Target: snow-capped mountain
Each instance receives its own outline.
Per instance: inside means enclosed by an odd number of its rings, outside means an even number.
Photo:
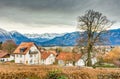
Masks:
[[[53,38],[62,36],[66,33],[59,34],[55,33],[45,33],[43,34],[24,34],[26,37],[31,38],[42,38],[53,39]]]
[[[31,42],[31,40],[29,38],[22,34],[16,31],[12,31],[10,32],[9,32],[12,37],[12,40],[14,40],[16,44],[20,44],[22,42]]]
[[[65,33],[60,34],[54,33],[46,33],[42,34],[24,34],[24,35],[33,41],[43,42],[48,41],[56,37],[59,37],[64,35]]]
[[[46,39],[45,43],[43,40],[43,42],[39,42],[38,45],[45,46],[71,46],[76,45],[76,42],[80,35],[80,33],[78,32],[74,32],[70,33],[67,33],[62,36],[56,37],[47,41]],[[109,39],[109,44],[107,45],[120,45],[120,29],[112,29],[114,30],[109,30],[107,34],[104,34],[101,36],[106,37]]]
[[[11,40],[12,38],[11,34],[5,30],[0,28],[0,41],[3,42],[7,40]]]
[[[120,29],[112,29],[114,30],[109,30],[109,36],[108,34],[109,38],[111,45],[120,45]]]
[[[71,46],[76,45],[76,40],[79,38],[80,34],[79,32],[75,32],[63,34],[64,35],[60,34],[56,34],[52,36],[52,34],[45,34],[41,35],[41,38],[40,35],[35,35],[34,33],[34,37],[33,35],[31,39],[31,37],[27,37],[27,35],[22,34],[16,31],[13,31],[9,32],[3,29],[0,29],[0,43],[1,41],[3,42],[7,40],[14,40],[17,45],[18,43],[18,45],[22,42],[35,42],[37,45],[42,46]],[[104,37],[105,35],[105,37],[109,36],[110,45],[120,45],[120,29],[116,29],[112,30],[109,30],[109,33],[107,34],[101,35]],[[47,38],[46,36],[50,36]],[[45,37],[42,36],[46,35]],[[49,37],[53,37],[51,38],[49,38]],[[37,36],[39,37],[36,37]]]
[[[79,38],[80,34],[79,32],[73,32],[71,33],[67,33],[64,35],[59,37],[55,37],[55,38],[45,42],[41,43],[42,46],[72,46],[76,44],[76,40]]]

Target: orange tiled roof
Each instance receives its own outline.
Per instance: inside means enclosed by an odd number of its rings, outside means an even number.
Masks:
[[[60,52],[56,59],[58,60],[71,61],[73,60],[78,61],[81,57],[82,55],[81,54],[69,53],[64,52]]]
[[[50,54],[50,52],[43,52],[41,55],[42,60],[43,59],[46,59]]]
[[[14,52],[14,54],[21,54],[20,49],[25,48],[24,52],[22,52],[22,54],[26,54],[29,50],[34,44],[33,42],[22,42],[16,49]]]
[[[0,51],[0,58],[2,58],[6,56],[7,55],[9,54],[5,51],[1,50]]]
[[[44,59],[45,59],[49,57],[51,53],[52,54],[55,56],[58,54],[54,51],[44,51],[43,53],[42,51],[41,58]]]
[[[49,50],[51,51],[47,51],[56,56],[57,55],[56,51],[55,51]]]

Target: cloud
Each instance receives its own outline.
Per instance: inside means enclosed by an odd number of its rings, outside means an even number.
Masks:
[[[16,30],[21,33],[31,33],[29,34],[36,33],[40,34],[45,33],[59,33],[72,32],[76,31],[76,27],[75,29],[76,26],[62,25],[50,25],[49,27],[45,25],[43,25],[44,27],[39,28],[41,27],[34,27],[34,28],[30,26],[28,27],[25,26],[27,25],[13,23],[11,21],[11,24],[1,23],[0,24],[1,25],[5,27],[1,27],[8,31],[11,31]],[[14,27],[13,29],[13,25],[17,26],[16,25],[20,27]],[[9,26],[9,28],[4,26],[6,26],[6,25]],[[69,28],[68,29],[68,27],[69,27]],[[67,30],[67,31],[66,32],[66,30]],[[4,24],[5,24],[5,25],[4,25]]]
[[[49,28],[51,25],[57,27],[57,28],[62,25],[64,26],[63,29],[66,28],[74,28],[72,27],[77,26],[76,21],[77,16],[79,16],[83,15],[85,11],[89,9],[93,9],[103,13],[103,15],[109,16],[108,17],[109,19],[114,20],[119,22],[120,21],[119,17],[120,18],[119,14],[120,14],[119,6],[120,4],[120,0],[0,0],[0,24],[5,26],[9,28],[11,25],[11,28],[19,28],[21,25],[25,27],[43,28]],[[9,23],[13,22],[12,23],[12,24]],[[2,24],[5,23],[7,24]],[[66,30],[67,32],[67,29]]]

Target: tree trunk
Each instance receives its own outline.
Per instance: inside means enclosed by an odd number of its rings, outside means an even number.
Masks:
[[[87,62],[87,66],[92,66],[91,55],[92,49],[92,45],[89,45],[88,50],[88,57]]]

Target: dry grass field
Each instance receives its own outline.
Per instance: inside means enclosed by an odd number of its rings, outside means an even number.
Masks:
[[[46,66],[40,65],[41,66],[35,65],[21,65],[6,63],[2,64],[0,64],[0,79],[120,79],[120,69],[118,68],[95,68],[97,69],[82,67],[67,67],[53,66],[55,65],[50,66]],[[59,73],[54,72],[53,76],[63,75],[66,76],[66,77],[54,78],[51,77],[51,78],[47,76],[50,76],[51,70],[52,72],[55,71],[59,71]]]

